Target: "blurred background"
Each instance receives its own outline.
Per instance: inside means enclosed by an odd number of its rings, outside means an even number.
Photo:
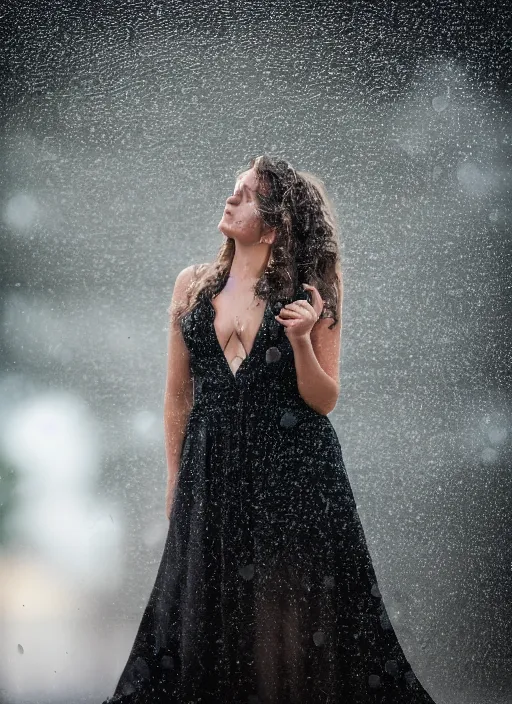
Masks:
[[[2,9],[0,197],[0,704],[97,704],[111,694],[124,665],[156,575],[166,536],[163,401],[166,372],[167,314],[176,275],[184,266],[213,260],[224,238],[216,228],[239,169],[263,151],[279,155],[324,179],[340,221],[344,292],[340,399],[330,419],[336,429],[388,613],[414,671],[437,704],[512,703],[511,495],[512,421],[511,394],[512,183],[511,8],[508,2],[358,0],[340,3],[303,1],[91,2],[27,0]]]

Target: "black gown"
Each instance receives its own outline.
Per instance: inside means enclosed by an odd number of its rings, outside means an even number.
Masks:
[[[298,393],[293,351],[282,326],[273,316],[283,304],[267,305],[251,351],[234,375],[219,343],[214,326],[215,311],[210,297],[202,295],[197,306],[182,319],[181,328],[189,353],[194,386],[194,403],[186,427],[168,532],[159,569],[131,651],[112,698],[102,704],[359,704],[434,704],[406,661],[383,603],[336,433],[329,419],[306,404]]]

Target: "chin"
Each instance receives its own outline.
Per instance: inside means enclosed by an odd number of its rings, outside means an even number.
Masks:
[[[229,225],[229,222],[227,225],[223,216],[219,222],[217,226],[217,230],[218,229],[227,237],[232,237],[232,234],[230,234],[232,229]]]

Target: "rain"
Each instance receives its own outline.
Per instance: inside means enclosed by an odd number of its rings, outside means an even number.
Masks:
[[[504,2],[318,2],[281,0],[169,2],[42,3],[32,0],[3,10],[3,39],[0,237],[0,578],[2,597],[0,652],[0,704],[99,704],[112,692],[127,659],[159,567],[169,526],[165,513],[164,396],[169,306],[176,277],[185,266],[213,261],[224,238],[216,227],[240,169],[255,155],[272,154],[321,177],[333,201],[340,225],[344,295],[339,399],[329,418],[336,431],[378,581],[370,595],[386,604],[381,628],[394,628],[414,673],[437,704],[510,704],[512,687],[510,663],[512,542],[510,528],[512,408],[510,387],[512,119],[510,87],[510,5]],[[259,570],[248,554],[238,567],[242,589],[251,589]],[[281,417],[278,431],[292,438],[302,419],[289,409]],[[268,367],[287,361],[271,340],[261,356]],[[148,676],[148,663],[140,656],[134,663],[134,680]],[[330,643],[321,626],[310,635],[317,650]],[[317,575],[327,594],[337,587],[335,574]],[[334,512],[328,495],[318,497],[324,521]],[[369,690],[380,689],[382,675],[368,672]],[[383,669],[392,677],[398,662],[390,657]],[[172,670],[173,659],[164,654],[161,669]]]

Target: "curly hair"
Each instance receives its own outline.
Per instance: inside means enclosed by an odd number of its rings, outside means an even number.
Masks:
[[[294,169],[287,161],[264,154],[250,159],[248,168],[254,168],[258,184],[256,196],[257,209],[264,225],[276,229],[276,236],[271,246],[271,252],[266,268],[254,288],[255,296],[274,304],[278,301],[293,300],[293,296],[302,283],[314,284],[325,303],[320,317],[335,319],[328,329],[333,328],[338,321],[337,312],[340,308],[338,289],[342,290],[340,250],[338,240],[338,225],[333,206],[320,179],[311,173]],[[187,304],[175,313],[177,317],[183,316],[194,307],[202,295],[213,296],[222,289],[228,277],[235,250],[235,240],[229,237],[221,246],[215,260],[210,264],[199,265],[189,286],[187,294]],[[237,178],[248,169],[243,168],[238,170]]]

